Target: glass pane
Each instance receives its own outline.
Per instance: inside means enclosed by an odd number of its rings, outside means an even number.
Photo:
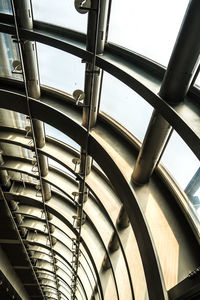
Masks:
[[[84,86],[84,79],[85,65],[81,63],[81,59],[74,56],[66,52],[43,44],[37,43],[37,48],[38,58],[40,77],[41,84],[43,84],[57,89],[72,94],[74,90],[79,89],[83,90]]]
[[[100,110],[104,112],[120,123],[122,125],[141,141],[143,140],[153,109],[144,99],[120,81],[114,77],[105,72],[104,75],[102,91],[101,99]]]
[[[33,16],[35,20],[41,21],[59,26],[71,29],[85,33],[86,33],[87,27],[87,15],[89,14],[81,14],[77,12],[74,6],[74,0],[60,0],[55,2],[54,0],[33,0],[32,2],[33,12]]]
[[[20,80],[22,80],[22,76],[20,67],[18,47],[16,43],[14,43],[10,35],[2,33],[0,33],[0,55],[1,59],[0,70],[0,76]]]
[[[0,3],[0,13],[12,14],[12,9],[11,5],[10,0],[1,0]]]
[[[185,192],[188,196],[194,209],[197,214],[197,215],[200,220],[200,168],[198,168],[198,169],[188,184],[185,189]]]
[[[198,215],[199,221],[200,219],[200,168],[200,163],[196,157],[190,149],[177,133],[174,131],[170,140],[162,157],[161,162],[171,174],[175,179],[178,184],[186,193],[191,201],[190,206],[192,204],[193,212]]]
[[[66,135],[60,131],[53,127],[47,124],[45,124],[45,129],[46,135],[53,138],[66,144],[79,151],[80,151],[80,147],[76,142]]]
[[[189,1],[187,0],[170,0],[166,1],[154,0],[148,1],[150,0],[129,0],[123,1],[117,0],[113,0],[112,3],[111,16],[109,30],[109,41],[120,45],[141,54],[166,66],[167,66],[182,20]]]
[[[62,165],[54,160],[50,158],[48,158],[49,166],[51,166],[60,170],[67,174],[68,174],[74,178],[75,180],[76,176],[75,175]]]
[[[196,84],[200,89],[200,73],[199,73],[195,82],[195,86]]]

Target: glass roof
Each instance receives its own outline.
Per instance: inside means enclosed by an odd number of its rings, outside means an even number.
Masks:
[[[200,73],[199,73],[196,79],[195,83],[200,89]]]
[[[184,190],[187,185],[199,167],[200,165],[198,160],[191,150],[190,149],[176,132],[174,131],[170,140],[162,157],[161,161],[166,167],[181,187]]]
[[[142,244],[129,236],[134,234],[132,228],[121,230],[123,221],[129,223],[126,209],[127,201],[132,200],[136,206],[135,194],[140,197],[140,190],[145,190],[145,208],[154,213],[155,206],[150,207],[154,200],[151,191],[151,182],[143,187],[135,189],[136,193],[129,197],[133,187],[129,170],[133,171],[136,155],[130,139],[134,136],[142,143],[153,111],[151,97],[160,102],[150,83],[162,84],[162,80],[154,74],[158,63],[167,66],[189,0],[170,0],[166,1],[154,0],[127,0],[123,1],[112,0],[108,29],[108,43],[114,43],[119,46],[119,57],[114,61],[108,45],[98,62],[102,68],[111,61],[111,72],[123,80],[118,67],[118,58],[126,59],[120,48],[124,47],[156,62],[149,77],[150,68],[147,61],[139,61],[135,68],[138,78],[130,77],[130,81],[137,79],[137,87],[144,88],[144,99],[132,89],[104,70],[99,92],[93,77],[92,64],[64,51],[37,42],[37,58],[34,62],[38,69],[42,92],[45,90],[46,106],[56,104],[52,109],[63,111],[57,103],[54,91],[58,90],[63,91],[62,98],[73,94],[74,90],[81,90],[85,92],[83,98],[87,99],[89,91],[93,97],[95,91],[100,101],[92,111],[83,101],[83,111],[91,117],[98,109],[101,115],[97,115],[97,123],[90,132],[90,121],[84,129],[80,123],[70,129],[77,141],[78,129],[84,130],[87,135],[85,150],[65,134],[44,122],[44,138],[40,132],[40,137],[49,143],[41,147],[19,140],[17,134],[24,135],[17,128],[26,129],[29,118],[41,115],[36,113],[32,117],[31,108],[37,102],[30,98],[31,106],[29,116],[7,110],[0,109],[0,126],[10,127],[9,142],[1,141],[2,159],[1,168],[12,182],[10,190],[5,188],[5,198],[16,202],[17,209],[12,212],[18,229],[27,229],[21,239],[28,245],[34,268],[42,279],[41,286],[48,299],[68,299],[74,279],[76,264],[78,278],[77,299],[101,299],[101,283],[105,299],[135,298],[132,289],[132,274],[136,274],[138,270],[130,270],[133,248]],[[179,191],[185,191],[187,205],[191,206],[192,214],[200,218],[200,163],[193,153],[174,130],[160,161],[178,185]],[[87,33],[88,15],[94,23],[95,8],[89,9],[89,14],[80,14],[75,10],[74,1],[60,0],[56,2],[52,0],[33,0],[32,5],[34,21],[39,21],[58,26],[61,33],[69,32],[61,28]],[[22,84],[16,81],[22,80],[18,46],[11,35],[0,32],[0,55],[2,59],[0,66],[0,80],[4,83],[6,78],[16,80],[10,90],[23,95]],[[80,156],[81,165],[84,170],[75,175],[55,160],[63,161],[70,170],[72,164],[71,155],[76,151],[75,160]],[[90,162],[85,164],[86,153],[98,157],[102,170],[96,162],[88,176],[85,169],[90,168]],[[11,14],[11,2],[2,0],[0,4],[0,13]],[[71,112],[72,123],[77,121],[73,114],[78,115],[79,109],[78,105],[71,107],[67,100],[65,109]],[[89,42],[94,43],[91,32],[94,28],[89,28],[86,38],[86,57],[97,54],[87,52]],[[146,261],[145,251],[142,245],[141,258],[138,251],[138,261],[142,260]],[[51,88],[52,103],[47,102],[49,89],[44,89],[44,85]],[[62,156],[56,147],[57,143],[53,139],[62,142]],[[102,38],[106,29],[102,29],[103,17],[100,16],[100,33]],[[103,165],[108,161],[114,167],[103,175],[108,166]],[[48,201],[44,196],[48,185],[51,197]],[[122,193],[117,185],[119,179],[125,188]],[[47,176],[41,175],[40,166],[47,169]],[[112,132],[123,131],[123,140]],[[146,86],[139,78],[143,76],[149,82]],[[105,120],[106,114],[110,118],[113,128]],[[118,246],[116,253],[111,252],[113,244]],[[145,298],[152,291],[145,288]],[[37,169],[36,173],[31,173],[33,164]],[[200,75],[196,79],[196,84],[200,86]],[[132,53],[126,63],[131,65]],[[53,38],[53,34],[47,32],[48,39]],[[156,262],[157,253],[152,250],[153,256]],[[141,221],[146,229],[146,219]],[[151,236],[146,246],[151,246]],[[63,292],[62,297],[57,296],[59,291]],[[90,5],[90,1],[83,1],[84,4]],[[143,215],[142,207],[137,210]],[[103,150],[96,153],[96,147]],[[131,198],[124,201],[124,195]],[[34,35],[38,34],[37,30],[33,29]],[[48,155],[56,159],[50,158],[44,161]],[[141,288],[139,279],[137,289]],[[53,26],[47,26],[50,32]],[[37,187],[41,193],[38,197]],[[142,278],[145,286],[147,280]],[[126,73],[125,65],[122,74]],[[43,118],[50,123],[51,119]],[[8,27],[6,32],[12,33]],[[143,300],[138,296],[135,300]],[[70,174],[71,178],[63,175]],[[56,172],[55,168],[63,172]],[[140,68],[140,63],[145,65]],[[35,157],[38,161],[35,165]],[[115,171],[117,176],[113,177]],[[96,42],[101,43],[102,39]]]
[[[165,66],[167,66],[182,20],[188,4],[190,0],[170,0],[166,1],[154,0],[148,1],[150,0],[129,0],[123,1],[117,0],[113,0],[112,3],[111,13],[109,29],[108,41],[117,44],[147,57]]]
[[[39,66],[40,80],[41,84],[49,86],[59,90],[61,90],[70,94],[73,94],[74,90],[79,89],[83,90],[84,84],[84,77],[85,65],[81,63],[81,59],[78,58],[66,52],[43,44],[37,43],[37,50]]]
[[[103,82],[102,89],[100,107],[100,111],[104,112],[110,116],[117,121],[128,130],[141,141],[143,140],[146,131],[153,109],[141,96],[136,93],[131,89],[120,81],[108,73],[104,72]],[[112,89],[110,88],[112,85]]]
[[[199,161],[190,149],[176,132],[174,131],[170,140],[162,157],[161,162],[174,178],[178,184],[186,193],[191,202],[192,208],[193,209],[192,214],[198,217],[200,222],[200,176],[198,175],[194,176],[200,171],[200,163]],[[193,189],[188,193],[188,187],[193,184]]]
[[[2,33],[0,33],[0,55],[2,59],[1,61],[2,61],[0,65],[0,76],[20,80],[22,80],[21,68],[19,60],[19,55],[17,43],[14,42],[12,36],[8,34]]]
[[[33,16],[34,20],[40,21],[71,29],[85,33],[86,33],[87,27],[87,14],[79,14],[76,10],[74,5],[74,1],[65,0],[61,0],[57,1],[56,6],[54,0],[33,0],[32,3],[33,12]]]
[[[12,14],[10,13],[12,13],[12,9],[10,0],[1,0],[0,3],[0,13]]]

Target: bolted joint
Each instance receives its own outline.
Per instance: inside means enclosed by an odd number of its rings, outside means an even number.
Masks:
[[[84,14],[90,11],[90,10],[94,10],[95,9],[91,8],[91,0],[75,0],[74,5],[75,5],[75,9],[78,10],[76,11],[82,14]]]

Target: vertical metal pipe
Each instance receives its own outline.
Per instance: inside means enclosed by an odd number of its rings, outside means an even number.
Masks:
[[[40,98],[40,86],[38,70],[37,63],[36,44],[35,42],[31,41],[24,41],[23,46],[22,44],[23,57],[25,70],[27,78],[27,84],[28,92],[29,96],[33,98],[38,99]]]
[[[91,2],[92,7],[89,9],[88,24],[88,28],[86,46],[87,51],[90,51],[93,55],[92,62],[86,63],[85,80],[85,96],[83,110],[83,115],[82,122],[83,126],[87,129],[87,139],[85,148],[81,147],[80,165],[80,169],[79,173],[82,178],[81,178],[78,189],[78,201],[76,218],[76,222],[78,233],[75,245],[77,253],[73,252],[72,260],[74,265],[74,270],[71,283],[72,291],[71,299],[75,300],[76,296],[77,277],[79,264],[79,254],[82,224],[84,223],[84,215],[83,208],[84,202],[87,198],[88,191],[86,185],[85,180],[91,169],[91,159],[88,155],[88,140],[90,129],[95,126],[97,115],[97,103],[99,96],[99,88],[100,84],[99,79],[99,69],[95,66],[97,51],[97,47],[99,36],[99,21],[102,16],[103,19],[106,15],[101,15],[101,0],[95,0]]]
[[[90,127],[92,128],[95,126],[97,118],[98,106],[100,91],[100,84],[102,76],[102,70],[99,69],[101,68],[95,67],[93,71],[93,67],[91,63],[86,63],[85,82],[85,89],[84,87],[85,93],[85,97],[84,104],[86,105],[83,109],[83,117],[82,124],[85,128],[86,127],[88,122],[88,115],[89,111],[88,106],[90,102],[91,93],[92,95],[91,111],[90,118]],[[93,79],[92,76],[94,76],[94,81]],[[93,81],[93,83],[92,84],[92,79]],[[91,73],[95,72],[94,73],[94,74]]]
[[[47,201],[51,199],[51,189],[50,184],[49,184],[43,180],[43,186],[44,196],[44,200]]]
[[[107,25],[108,14],[109,2],[108,0],[100,0],[100,8],[99,23],[97,34],[96,32],[96,27],[95,27],[97,15],[96,10],[98,6],[98,0],[94,0],[92,3],[92,10],[89,11],[87,32],[86,47],[87,51],[95,53],[95,55],[99,55],[103,54],[105,42]],[[91,63],[86,63],[85,80],[85,87],[84,89],[85,93],[85,97],[84,104],[87,105],[90,103],[91,95],[92,93],[92,98],[90,118],[90,126],[92,129],[95,125],[97,117],[97,112],[100,93],[100,85],[102,77],[102,70],[95,66],[95,69]],[[88,114],[89,110],[88,107],[84,107],[83,110],[83,121],[82,123],[84,127],[88,122]],[[98,38],[96,40],[96,33]],[[94,75],[94,80],[92,79]]]
[[[165,74],[159,94],[166,101],[170,103],[177,103],[183,101],[184,98],[189,88],[197,69],[199,64],[200,54],[200,40],[199,36],[200,26],[200,1],[196,0],[191,0],[188,6],[180,29],[176,40],[168,66],[167,70]]]
[[[157,164],[163,149],[172,129],[168,122],[155,110],[154,110],[142,145],[136,163],[132,176],[132,180],[137,184],[142,184],[146,183],[149,179],[155,168]]]
[[[87,127],[88,122],[90,125],[90,129],[94,127],[96,123],[99,103],[100,93],[100,89],[102,77],[102,71],[99,67],[95,66],[91,63],[86,63],[85,74],[85,84],[84,89],[85,95],[83,111],[82,126]],[[88,19],[86,46],[87,51],[91,52],[95,55],[103,54],[105,42],[107,25],[108,14],[109,0],[101,0],[100,5],[99,24],[96,33],[96,25],[97,15],[96,11],[98,6],[98,0],[93,0],[91,9],[92,8],[89,12]],[[90,157],[87,157],[87,167],[86,174],[88,175],[91,169],[91,165],[92,161]],[[89,104],[90,106],[90,121],[89,118]],[[80,153],[84,152],[83,148]]]
[[[184,100],[184,98],[189,88],[199,63],[200,45],[200,38],[198,38],[200,30],[200,17],[199,13],[200,9],[200,1],[196,0],[191,0],[189,4],[172,53],[160,90],[159,95],[167,102],[172,103],[176,103]],[[132,176],[132,180],[137,184],[143,184],[148,181],[158,162],[165,146],[172,129],[166,120],[158,113],[154,111],[151,118],[137,161]]]
[[[37,61],[36,44],[35,42],[26,40],[27,41],[23,41],[22,48],[23,59],[26,76],[27,88],[29,97],[39,100],[40,96],[40,86],[38,68]],[[33,29],[33,22],[31,4],[31,0],[14,0],[16,11],[18,23],[20,27],[31,30]],[[45,135],[43,122],[40,121],[33,118],[32,122],[35,136],[36,144],[36,148],[43,148],[45,145]],[[38,153],[41,172],[42,178],[48,174],[48,161],[45,155]],[[43,180],[44,186],[45,198],[49,200],[51,193],[50,184],[45,184]]]

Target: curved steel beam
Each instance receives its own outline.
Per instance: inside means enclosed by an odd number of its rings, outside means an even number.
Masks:
[[[43,271],[51,273],[53,276],[54,273],[48,269],[47,270],[44,266],[43,268],[36,268],[38,273],[40,273],[40,271]],[[69,288],[71,291],[71,288],[67,282],[62,278],[58,275],[58,276],[60,280],[64,281],[64,282]],[[84,287],[80,281],[85,297],[85,299],[89,300],[88,299],[88,298],[86,294],[86,292],[84,288]],[[40,244],[38,243],[38,245],[42,245]],[[80,291],[78,292],[82,295],[80,292]]]
[[[113,229],[119,241],[119,244],[124,260],[128,275],[130,287],[132,292],[132,295],[134,295],[131,277],[130,272],[128,265],[128,263],[122,243],[115,226],[109,214],[105,208],[102,202],[98,196],[95,192],[94,187],[93,189],[89,183],[88,187],[92,192],[98,202],[98,204],[101,208],[101,211],[109,222]],[[27,140],[24,136],[26,132],[22,130],[18,129],[14,130],[16,129],[7,128],[8,132],[6,133],[8,133],[7,137],[10,139],[6,139],[6,134],[5,130],[2,136],[0,134],[0,141],[3,142],[14,144],[24,147],[31,150],[31,146],[28,144],[24,144]],[[76,175],[76,173],[69,166],[64,163],[62,154],[57,156],[59,157],[54,157],[50,155],[50,157],[54,159],[72,172]],[[65,156],[68,150],[68,149],[67,145],[61,145],[58,141],[54,141],[54,147],[56,144],[58,151],[57,151],[59,154],[59,145],[64,150]],[[51,182],[45,179],[43,179],[60,190],[64,193],[66,192],[61,188],[63,185],[62,183],[58,186],[53,183],[55,182]],[[48,157],[49,157],[49,153],[44,150],[46,149],[43,149],[42,153]],[[69,194],[65,194],[72,200],[73,200]],[[73,156],[74,155],[71,155],[71,159],[69,160],[70,164]],[[54,140],[52,138],[48,139],[48,143],[50,139]],[[76,151],[74,151],[74,154],[76,154]],[[60,160],[60,157],[62,157],[62,160]],[[48,148],[50,151],[49,147]],[[70,151],[72,150],[71,148]]]
[[[12,200],[14,196],[14,199],[17,201],[24,204],[29,205],[31,204],[38,208],[42,208],[42,203],[38,200],[31,198],[27,196],[14,194],[15,193],[5,192],[6,196],[9,200],[9,195],[12,195]],[[55,209],[51,207],[50,203],[47,203],[48,211],[54,215],[59,219],[67,226],[69,227],[72,232],[76,235],[77,233],[78,232],[74,229],[72,224],[63,216],[62,211],[56,210]],[[88,256],[89,257],[95,272],[100,289],[102,296],[102,289],[98,272],[96,268],[96,265],[88,247],[86,242],[85,242],[82,237],[81,242],[83,245]],[[107,253],[107,251],[102,239],[99,234],[97,229],[95,229],[96,232],[99,239],[100,239],[101,243],[103,243],[105,252]],[[95,227],[95,226],[91,221],[88,217],[88,219],[93,227]]]
[[[152,239],[145,218],[137,201],[132,187],[127,182],[121,171],[110,155],[103,147],[98,139],[91,135],[89,137],[89,153],[97,162],[103,170],[110,180],[124,205],[129,217],[137,241],[143,264],[150,299],[158,299],[163,300],[168,298],[161,271]],[[85,129],[67,116],[61,112],[41,102],[37,102],[30,98],[30,106],[33,118],[35,118],[47,123],[66,134],[76,141],[80,145],[85,149],[86,133]],[[24,99],[23,95],[18,95],[18,99],[12,97],[8,100],[2,100],[1,107],[8,109],[15,110],[22,113],[25,113]],[[3,94],[8,96],[9,92],[4,91]],[[152,271],[154,274],[154,278],[152,278]],[[18,107],[17,101],[19,101],[19,105]]]
[[[7,193],[7,196],[10,195],[14,196],[12,197],[17,197],[16,200],[27,205],[30,205],[30,200],[35,203],[34,207],[42,208],[42,207],[41,203],[37,200],[34,200],[34,202],[31,198],[23,196],[19,196],[19,197],[14,194],[10,193]],[[100,279],[98,276],[98,272],[95,271],[96,266],[94,262],[93,258],[88,248],[89,247],[84,247],[88,256],[89,257],[97,277],[98,284],[100,283],[99,288],[100,286],[100,291],[102,291]],[[71,229],[76,236],[77,233],[75,229],[74,229],[72,225],[67,219],[63,217],[63,223]],[[29,244],[37,245],[47,249],[49,250],[50,248],[48,245],[37,242],[32,241],[34,242],[29,241]],[[72,266],[70,264],[65,258],[62,254],[54,249],[54,252],[60,257],[70,266]],[[57,211],[56,212],[53,208],[49,207],[51,211],[52,215],[53,214],[61,215],[61,213]],[[86,292],[84,286],[79,277],[79,280],[84,291],[85,294]],[[83,255],[85,260],[89,267],[91,267],[90,266],[84,254]],[[82,244],[85,245],[87,245],[86,244],[82,238]],[[61,243],[63,242],[59,240],[60,244]],[[91,271],[93,276],[94,276],[92,270]],[[63,244],[63,246],[64,246],[66,247],[67,246]],[[71,251],[70,248],[69,251]]]
[[[21,227],[25,227],[25,228],[33,230],[37,230],[38,233],[44,234],[43,227],[40,229],[39,230],[37,226],[36,228],[32,226],[27,226],[26,221],[25,224],[23,223],[19,226]],[[82,254],[90,270],[93,277],[95,283],[96,283],[96,279],[95,278],[92,270],[89,263],[88,263],[87,259],[82,251],[81,255]],[[67,265],[71,268],[72,268],[72,266],[69,262],[69,261],[64,258],[59,252],[55,251],[56,254],[62,258]],[[92,290],[92,284],[88,275],[82,262],[82,268],[87,278],[91,288]],[[53,236],[64,246],[71,252],[71,249],[66,245],[68,244],[63,244],[62,240],[56,235]],[[70,246],[72,242],[72,241],[70,237],[60,228],[55,225],[54,226],[71,240]],[[44,220],[39,220],[42,222],[44,222]],[[60,260],[60,261],[62,264],[64,263]],[[29,219],[29,216],[26,217]],[[68,268],[70,272],[70,270],[68,267],[67,270]],[[79,279],[81,282],[80,278]],[[32,220],[34,220],[33,218]],[[46,233],[45,234],[46,236]],[[59,258],[58,259],[59,261]]]
[[[107,47],[104,55],[97,56],[96,61],[96,65],[114,76],[123,82],[135,91],[153,106],[168,122],[179,134],[200,160],[200,132],[198,124],[200,112],[199,106],[186,101],[177,105],[172,107],[159,97],[157,93],[161,84],[161,81],[151,75],[144,69],[142,69],[136,64],[131,61],[131,53],[127,51],[127,56],[124,55],[125,51],[118,51],[122,55],[117,55],[114,53]],[[34,40],[57,48],[73,54],[84,59],[90,63],[92,59],[92,54],[84,50],[85,44],[79,41],[79,46],[76,45],[77,41],[65,38],[65,35],[60,32],[60,34],[50,31],[39,29],[31,31],[21,29],[20,35],[27,40]],[[14,33],[14,29],[13,25],[4,24],[0,24],[0,31],[12,34]]]
[[[71,267],[71,265],[65,258],[62,254],[54,249],[54,253],[59,257],[64,260],[65,263]],[[36,242],[37,243],[33,242],[34,243],[30,242],[28,243],[31,245],[36,245],[42,248],[44,248],[50,250],[50,247],[47,245],[43,245],[42,243]],[[80,278],[78,277],[79,280],[82,288],[84,292],[85,296],[86,294],[86,292],[83,284]],[[63,280],[64,283],[70,287],[66,281],[62,278],[60,276],[60,280]],[[69,275],[61,268],[63,271],[64,272],[65,272],[68,277]],[[32,251],[31,248],[30,251]]]
[[[88,212],[84,212],[86,215],[87,222],[88,222],[97,237],[101,244],[104,249],[105,252],[108,257],[109,263],[110,264],[113,277],[114,283],[116,288],[116,292],[119,299],[119,295],[117,282],[114,271],[111,260],[110,256],[106,247],[104,241],[99,232],[97,228],[87,213]],[[16,196],[17,195],[10,193],[12,192],[9,192],[5,194],[8,195],[15,195],[15,197],[24,199],[25,198],[29,196],[20,195]],[[72,203],[66,200],[64,201],[69,203],[67,204],[69,205],[72,207]],[[48,208],[51,207],[51,203],[48,203],[46,204]],[[73,225],[69,222],[71,225],[72,228],[73,226]],[[34,200],[37,201],[41,204],[38,200]],[[15,162],[14,165],[16,165]],[[14,170],[13,167],[12,170]],[[61,241],[60,241],[61,243],[63,242]],[[17,163],[17,160],[16,161]],[[30,201],[29,202],[30,204]],[[76,233],[77,235],[77,232]]]
[[[101,201],[93,188],[92,189],[90,185],[88,185],[88,187],[92,192],[97,200],[102,212],[111,225],[119,241],[119,244],[124,260],[128,275],[130,287],[132,292],[132,297],[134,295],[131,277],[127,259],[124,250],[122,243],[115,226],[109,214]],[[6,132],[4,131],[2,137],[0,134],[0,141],[3,142],[14,144],[24,147],[28,149],[31,149],[31,145],[23,143],[28,141],[27,140],[24,136],[26,132],[22,130],[18,129],[14,130],[16,129],[7,128],[7,132],[9,139],[6,139]],[[58,157],[56,157],[50,156],[50,157],[54,159],[72,172],[76,175],[76,173],[67,165],[63,161],[63,155],[58,155]],[[57,153],[59,153],[59,145],[64,150],[65,156],[66,154],[68,149],[67,145],[64,145],[58,142],[59,141],[54,141],[54,146],[56,145],[58,150]],[[59,185],[55,187],[59,189],[64,193],[66,192],[59,186],[63,186],[63,184],[62,184]],[[49,155],[50,154],[44,150],[46,149],[43,149],[44,153],[43,154],[49,157]],[[71,153],[71,156],[69,162],[71,163],[73,155]],[[51,184],[51,186],[55,184],[47,180],[47,182]],[[71,195],[66,194],[69,199]],[[73,154],[77,154],[75,150]],[[62,157],[62,161],[58,158]],[[52,139],[53,141],[52,137],[51,139],[48,139],[48,141]],[[50,150],[49,147],[48,145],[48,149]],[[70,151],[72,150],[71,148]]]

